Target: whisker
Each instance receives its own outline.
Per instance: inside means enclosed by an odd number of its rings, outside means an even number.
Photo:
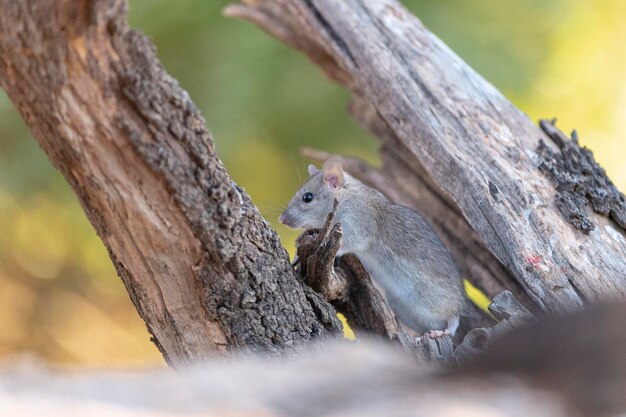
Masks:
[[[276,206],[258,205],[256,206],[260,209],[258,210],[269,212],[281,212],[285,209],[282,207]]]
[[[307,174],[308,172],[308,164],[304,159],[302,153],[298,152],[299,157],[303,165],[307,167]]]
[[[296,169],[297,174],[298,176],[299,184],[302,184],[302,181],[298,166],[296,162],[293,157],[292,151],[288,151],[289,156],[292,162],[292,163]]]

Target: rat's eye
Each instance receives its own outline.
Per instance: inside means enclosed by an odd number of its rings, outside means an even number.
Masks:
[[[314,197],[312,193],[311,192],[307,192],[303,194],[302,200],[306,203],[308,203],[312,201]]]

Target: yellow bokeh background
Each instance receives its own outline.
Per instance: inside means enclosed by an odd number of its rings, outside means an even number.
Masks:
[[[305,162],[298,154],[298,147],[308,145],[376,161],[376,141],[359,130],[346,114],[347,93],[324,78],[307,59],[265,35],[250,24],[226,19],[219,14],[224,1],[184,0],[176,3],[151,0],[132,0],[130,22],[151,36],[166,68],[176,77],[201,109],[215,137],[217,149],[229,172],[251,195],[265,217],[276,227],[284,244],[292,253],[295,234],[279,225],[275,219],[306,171]],[[92,229],[68,186],[50,165],[6,97],[0,93],[0,358],[19,354],[32,355],[56,364],[78,364],[95,367],[155,365],[163,363],[114,270],[103,246]],[[583,144],[591,148],[617,186],[626,190],[626,141],[622,126],[626,121],[626,1],[612,0],[511,1],[488,0],[439,2],[418,0],[404,2],[439,36],[533,119],[556,116],[565,132],[577,128]],[[467,286],[468,292],[484,307],[488,301]]]

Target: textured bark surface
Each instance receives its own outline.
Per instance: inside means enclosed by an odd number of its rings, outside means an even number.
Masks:
[[[86,213],[104,243],[134,303],[163,354],[173,365],[221,354],[232,347],[281,353],[293,351],[311,339],[339,332],[341,327],[331,306],[297,280],[285,250],[244,191],[234,183],[215,154],[213,143],[204,121],[184,90],[164,71],[155,57],[154,48],[146,38],[126,26],[126,1],[1,0],[0,10],[0,84],[26,120],[39,144],[74,189]]]
[[[516,288],[511,276],[522,286],[536,305],[546,311],[559,312],[577,308],[586,302],[611,297],[623,297],[626,290],[626,240],[624,231],[611,220],[594,213],[587,213],[596,228],[587,235],[571,226],[555,206],[555,186],[539,169],[543,157],[537,152],[539,141],[548,137],[534,123],[458,57],[396,0],[349,0],[338,2],[315,0],[251,0],[226,8],[226,14],[248,19],[289,45],[303,51],[333,79],[346,85],[352,93],[355,104],[351,113],[368,129],[373,113],[380,121],[374,124],[383,144],[384,176],[397,193],[414,186],[418,190],[427,189],[442,209],[432,215],[434,222],[455,228],[450,219],[460,219],[459,212],[477,234],[466,234],[469,239],[477,238],[510,273],[501,275],[491,256],[482,250],[476,252],[478,259],[484,259],[481,288]],[[413,175],[409,185],[401,185],[397,168],[404,162]],[[460,266],[466,271],[472,271],[470,262]]]
[[[555,204],[566,220],[576,228],[588,235],[596,227],[587,214],[587,206],[595,212],[610,218],[626,231],[626,197],[615,186],[607,176],[605,171],[597,163],[590,150],[579,145],[577,132],[573,131],[570,139],[554,125],[556,121],[541,120],[539,125],[559,149],[555,151],[540,140],[537,152],[543,157],[539,168],[550,177],[555,184],[557,191]]]

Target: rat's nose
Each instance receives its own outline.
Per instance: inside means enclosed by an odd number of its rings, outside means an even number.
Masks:
[[[295,226],[296,220],[293,215],[286,210],[280,215],[279,220],[279,222],[291,228]]]

